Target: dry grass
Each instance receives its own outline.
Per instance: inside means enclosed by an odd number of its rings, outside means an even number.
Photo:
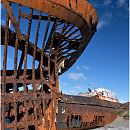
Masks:
[[[117,112],[117,115],[120,117],[124,117],[125,119],[129,119],[129,110],[121,110]]]

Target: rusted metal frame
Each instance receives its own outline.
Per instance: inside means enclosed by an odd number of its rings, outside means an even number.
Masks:
[[[14,93],[17,93],[17,63],[18,49],[18,40],[19,40],[17,35],[16,33],[16,38],[15,49],[14,62],[14,78],[13,89]],[[14,114],[15,118],[14,123],[14,129],[17,130],[17,102],[14,102],[13,107],[14,105]],[[21,9],[21,5],[19,5],[19,9],[18,22],[18,26],[20,23],[20,17]]]
[[[57,24],[58,18],[55,22],[54,20],[54,23],[49,36],[47,41],[46,44],[44,51],[46,51],[49,46],[50,42],[50,40],[52,40],[54,32],[55,32],[56,28],[56,27],[58,23]],[[55,25],[56,25],[56,26],[55,27]]]
[[[16,40],[15,45],[15,49],[14,62],[14,88],[13,89],[15,94],[17,91],[17,79],[16,81],[17,75],[17,62],[18,50],[18,46],[19,48],[18,44],[19,46],[18,41],[19,40],[17,34],[16,35]],[[20,17],[21,9],[21,5],[19,5],[19,10],[18,21],[18,25],[20,25]]]
[[[66,104],[64,102],[65,113],[68,117],[68,107],[66,110]],[[65,128],[67,127],[67,119],[66,121],[63,129],[66,130]]]
[[[56,30],[64,28],[62,27],[64,26],[57,28],[56,29]],[[61,30],[61,32],[62,32],[62,31]]]
[[[72,25],[72,27],[70,27],[70,28],[66,33],[65,32],[63,36],[64,38],[66,34],[72,30],[70,29],[72,29],[76,26]]]
[[[73,47],[65,52],[67,55],[65,57],[71,56],[74,52],[70,53],[67,53],[72,50],[73,50],[74,47],[75,49],[74,45]],[[62,56],[63,56],[63,55],[62,54]],[[60,56],[60,58],[61,58],[61,57]]]
[[[25,128],[24,125],[25,127],[25,123],[21,122],[18,122],[17,126],[18,128],[18,130],[20,129],[20,130]],[[8,124],[6,124],[6,126],[7,130],[9,129],[10,130],[10,129],[13,130],[14,127],[12,123]],[[29,125],[34,125],[35,124],[34,121],[29,121]],[[38,122],[41,123],[41,121]]]
[[[51,111],[51,115],[52,113],[51,117],[52,123],[50,128],[53,129],[55,129],[56,125],[55,122],[56,114],[57,104],[56,93],[52,92],[52,98]]]
[[[87,103],[83,102],[85,103],[81,102],[79,103],[78,101],[78,103],[73,101],[69,101],[69,97],[68,99],[67,97],[68,101],[65,101],[61,100],[61,102],[68,104],[73,104],[84,105],[88,106],[87,105],[91,106],[95,106],[99,107],[97,106],[101,107],[102,113],[103,116],[103,108],[109,108],[117,109],[118,108],[119,110],[120,106],[119,104],[119,106],[116,104],[118,106],[112,106],[115,104],[115,103],[112,103],[110,108],[110,105],[109,107],[110,103],[106,104],[108,105],[104,104],[104,102],[100,101],[98,102],[99,104],[92,103],[94,102],[92,100],[91,103],[89,103],[85,102]],[[127,108],[122,108],[125,109]],[[62,95],[62,97],[63,97],[63,96]],[[87,98],[87,100],[88,100],[88,99]],[[112,105],[112,104],[113,104],[113,105]]]
[[[37,113],[37,109],[36,105],[37,107],[37,102],[36,101],[32,101],[34,102],[34,109],[35,121],[35,130],[38,130],[38,124]]]
[[[4,48],[4,53],[3,62],[3,66],[2,81],[2,92],[3,94],[6,93],[6,69],[7,65],[6,67],[7,63],[7,54],[8,46],[9,34],[8,30],[9,32],[9,16],[7,12],[6,17],[6,24],[5,33]],[[2,130],[6,129],[5,128],[5,102],[2,102],[2,110],[1,108],[2,112],[2,115],[1,113],[2,119],[2,125],[1,123],[2,127],[1,126]]]
[[[49,85],[50,89],[52,90],[52,100],[50,106],[49,106],[51,110],[50,121],[50,129],[55,129],[55,121],[56,111],[57,105],[56,100],[56,96],[55,96],[56,92],[53,90],[51,85]],[[57,19],[56,25],[54,29],[53,35],[55,32],[56,27],[58,22],[58,21]],[[50,50],[52,47],[53,41],[53,37],[52,39],[52,43],[51,41]],[[54,100],[53,97],[55,97],[55,98]],[[49,53],[49,55],[50,55],[50,54]],[[48,59],[49,59],[49,58],[48,57]],[[55,61],[56,61],[56,60],[55,59]],[[49,63],[48,64],[49,66]],[[54,74],[54,76],[55,76],[55,75]],[[57,88],[57,85],[56,86]],[[54,94],[54,92],[55,92],[55,93]]]
[[[52,48],[54,37],[54,33],[55,33],[58,22],[58,19],[57,19],[53,26],[53,33],[51,34],[52,36],[50,47],[48,59],[48,69],[49,81],[48,81],[50,85],[50,79],[51,81],[50,77],[51,79],[50,72],[50,52]],[[51,88],[51,85],[48,86]]]
[[[71,120],[72,124],[71,122],[71,128],[69,129],[73,129],[74,123],[74,118],[72,114],[72,122]]]
[[[21,12],[21,17],[27,19],[31,18],[30,17],[30,14],[22,13]],[[39,20],[39,15],[32,15],[32,19],[34,19]],[[41,20],[48,20],[48,16],[41,16]],[[51,16],[51,21],[56,21],[56,18],[52,17]],[[64,20],[60,20],[60,22],[62,21]]]
[[[22,52],[19,64],[17,72],[17,80],[19,78],[20,70],[21,70],[24,58],[24,51],[22,51]]]
[[[33,80],[32,84],[33,90],[33,94],[36,90],[36,86],[35,77],[35,64],[36,50],[38,38],[38,36],[40,25],[42,12],[40,12],[38,24],[36,35],[34,48],[33,55],[33,60],[32,73],[32,80]],[[35,119],[35,129],[37,130],[38,128],[37,115],[37,106],[36,108],[37,104],[36,106],[36,101],[34,101],[34,105]]]
[[[70,37],[72,35],[79,30],[78,29],[76,30],[68,36],[66,38]],[[58,58],[61,58],[64,54],[71,50],[68,50],[67,51],[62,53],[63,54],[58,57]],[[61,46],[62,47],[68,43],[68,41]],[[81,34],[78,35],[72,39],[72,40],[74,39],[77,37]],[[60,51],[60,52],[57,53],[60,54],[63,50]],[[66,47],[68,49],[68,46]],[[79,39],[76,39],[79,40]],[[73,47],[74,48],[74,47]],[[65,48],[64,49],[65,49]],[[71,49],[72,50],[72,49]]]
[[[56,83],[56,87],[58,94],[59,92],[59,81],[57,69],[58,67],[57,61],[58,61],[57,55],[58,57],[58,52],[56,56],[55,59],[55,73]],[[57,48],[57,52],[59,49],[59,48],[63,35],[63,34],[69,25],[67,22],[67,27],[66,25],[65,27],[66,23],[65,21],[62,31],[61,36],[59,39],[58,47]]]
[[[5,126],[6,128],[5,123],[5,103],[3,102],[2,101],[1,112],[2,119],[1,124],[1,130],[5,130]]]
[[[71,113],[69,113],[69,125],[70,125],[71,117]],[[71,127],[72,126],[70,126],[70,127]]]
[[[79,121],[79,117],[78,115],[78,120],[76,128],[78,128]]]
[[[69,45],[63,49],[67,49],[71,46],[72,46],[74,47],[70,47],[72,48],[69,50],[71,50],[77,46],[75,46],[73,45],[80,40],[82,39],[80,39],[74,42],[70,45]]]
[[[17,102],[14,102],[13,107],[14,105],[14,114],[15,118],[14,123],[14,130],[17,130]]]
[[[20,17],[21,17],[25,19],[30,19],[30,14],[28,14],[21,12]]]
[[[41,93],[39,97],[38,95],[37,106],[39,113],[40,120],[41,120],[43,116],[42,113],[42,107],[41,106],[43,98],[42,99]]]
[[[24,129],[25,127],[25,123],[21,121],[20,122],[19,121],[17,125],[18,129]],[[8,124],[6,124],[6,128],[9,129],[13,129],[14,127],[12,123]],[[33,121],[29,121],[28,123],[31,127],[31,125],[35,125],[34,119]],[[38,124],[41,124],[43,122],[40,120],[38,120]]]
[[[53,26],[49,37],[53,38],[52,39],[51,42],[50,47],[50,51],[53,44],[54,36],[55,31],[56,33],[56,28],[59,20],[57,19],[54,23],[54,25]],[[47,42],[50,42],[50,40],[49,39],[51,38],[48,39],[49,41]]]
[[[54,105],[56,107],[52,108],[54,109],[53,119],[54,117],[55,128],[56,126],[56,113],[58,106],[58,102],[57,98],[60,98],[56,96],[57,94],[55,92],[55,96]]]
[[[62,130],[62,121],[60,125],[60,130]]]
[[[60,48],[61,48],[64,46],[69,42],[69,39],[64,38],[68,41],[61,45]],[[79,40],[79,39],[76,39],[77,37],[80,36],[81,34],[78,35],[72,38],[71,40]],[[81,39],[80,40],[81,40]]]
[[[43,60],[44,48],[45,43],[48,31],[50,23],[50,21],[51,15],[50,17],[49,15],[48,20],[45,33],[44,37],[43,42],[41,53],[41,60],[39,64],[41,65],[37,65],[40,67],[40,76],[42,87],[41,91],[42,90],[43,92],[43,81],[45,81],[45,79],[43,75],[43,66],[42,68],[43,64]]]
[[[79,34],[72,34],[74,35],[70,35],[72,36],[79,36]],[[65,35],[68,36],[69,36],[69,35]],[[81,34],[80,33],[80,35],[81,35]]]
[[[43,16],[42,15],[41,20],[48,20],[48,16]],[[33,15],[33,19],[38,19],[39,18],[38,15]],[[51,17],[50,21],[51,20],[52,21],[56,21],[57,19],[58,18]],[[64,22],[64,20],[59,20],[59,22]]]
[[[65,37],[65,41],[70,42],[74,42],[82,38],[76,39],[73,38],[76,38],[82,34],[78,34],[80,35],[75,35],[77,36],[72,38],[72,39],[70,38],[66,39]],[[80,40],[80,42],[81,42],[81,41]],[[62,43],[62,45],[63,45],[63,44]]]
[[[7,53],[8,49],[9,35],[9,16],[7,12],[6,17],[6,24],[5,33],[4,46],[4,51],[3,62],[3,66],[2,79],[2,93],[5,93],[6,89],[6,69],[7,65],[6,67],[7,63]]]
[[[28,46],[30,34],[31,26],[32,20],[32,16],[29,21],[28,26],[27,37],[25,46],[24,57],[24,71],[23,76],[24,74],[24,79],[23,83],[25,94],[27,91],[27,85],[26,81],[27,69],[27,58]],[[33,13],[33,9],[31,8],[30,8],[30,13],[31,17]]]
[[[61,47],[64,49],[67,49],[71,46],[75,44],[77,42],[81,40],[81,39],[82,38],[78,39],[71,44],[65,47]],[[75,47],[74,45],[73,49]],[[67,41],[66,43],[68,43]]]
[[[10,30],[9,30],[11,34],[10,36],[13,38],[14,38],[14,40],[11,40],[9,43],[10,46],[14,47],[15,46],[15,42],[14,41],[15,39],[16,33]],[[29,51],[28,54],[33,56],[33,53],[31,52],[33,52],[34,44],[30,42],[29,43],[28,49],[32,51]],[[38,60],[40,62],[41,49],[37,47],[36,56],[36,60]],[[23,47],[21,48],[19,48],[19,50],[24,51],[24,46],[21,45],[24,45],[26,41],[21,41],[20,43],[19,41],[19,46]],[[5,31],[5,27],[2,26],[2,32],[3,34]],[[47,54],[45,52],[43,56],[46,58],[47,58]],[[54,62],[53,58],[52,60],[51,58],[51,62]],[[21,61],[21,65],[22,67],[22,62],[24,61],[20,60]],[[4,45],[4,43],[2,40],[2,45]],[[2,39],[3,39],[3,38],[2,37]],[[39,63],[39,65],[40,65],[40,64]],[[40,68],[40,67],[39,66],[39,68]],[[19,69],[18,68],[18,70],[19,70]],[[4,32],[3,32],[3,31],[4,31]]]
[[[74,50],[72,49],[76,47],[74,46],[70,49],[67,48],[69,47],[68,46],[63,49],[67,49],[69,50],[65,51],[64,53],[62,49],[62,51],[59,51],[61,52],[57,54],[59,54],[62,52],[62,54],[58,56],[58,59],[60,59],[63,55],[67,53],[68,55],[69,53],[68,52],[72,50]],[[76,41],[73,43],[71,44],[74,44],[76,43]],[[70,54],[72,54],[71,52]],[[80,40],[80,39],[79,38],[79,40]],[[77,39],[77,41],[78,41],[78,40]],[[67,58],[67,55],[66,56]]]
[[[52,117],[53,113],[52,115],[53,111],[52,106],[53,99],[52,99],[49,105],[48,109],[50,114],[48,115],[49,117],[49,126],[50,124],[49,129],[53,129],[53,122]],[[51,97],[53,97],[52,94]],[[52,91],[51,93],[53,94]]]
[[[24,39],[25,40],[24,36],[22,35],[20,30],[19,27],[19,26],[12,11],[9,3],[7,0],[2,0],[3,5],[4,5],[9,16],[11,21],[12,21],[12,23],[17,34],[19,39],[20,39],[20,41]]]
[[[56,25],[58,26],[62,25],[62,24],[66,21],[64,21],[59,24]]]
[[[59,50],[59,49],[61,42],[61,41],[64,42],[62,40],[63,36],[63,34],[66,30],[69,25],[67,22],[67,27],[66,25],[65,27],[66,23],[65,21],[61,34],[61,38],[60,36],[59,41],[57,50]],[[58,54],[57,53],[57,55],[58,55]]]
[[[62,52],[62,54],[58,56],[58,60],[62,57],[64,57],[62,56],[70,51],[70,49],[66,50],[68,51]],[[67,57],[66,55],[65,57]],[[73,48],[74,48],[74,47],[73,46]],[[72,49],[71,48],[71,50],[72,50]],[[70,54],[71,54],[71,53],[70,52]]]
[[[28,114],[27,105],[28,105],[26,101],[24,101],[25,114],[24,115],[25,128],[25,130],[28,130]]]
[[[63,129],[64,130],[65,130],[66,124],[65,122]]]
[[[26,75],[27,73],[27,54],[29,41],[31,26],[32,20],[32,16],[29,20],[28,26],[27,37],[25,46],[24,59],[24,75],[23,73],[24,77],[23,82],[24,89],[24,93],[27,93],[28,90],[27,89]],[[27,106],[27,102],[25,100],[24,104],[25,108],[25,116],[24,114],[25,118],[24,116],[25,120],[25,125],[26,123],[25,127],[25,130],[28,130],[28,120],[27,116],[28,116]],[[34,9],[30,8],[30,13],[31,17],[33,13],[33,10]]]
[[[41,19],[42,12],[40,12],[38,24],[36,35],[34,48],[33,55],[33,60],[32,73],[32,78],[33,82],[32,85],[34,92],[36,91],[36,87],[35,78],[35,64],[36,52],[37,44],[39,33],[39,31]]]
[[[14,78],[10,79],[12,78],[7,79],[9,78],[5,78],[8,80],[8,83],[14,83]],[[29,84],[32,84],[33,80],[32,79],[28,79],[25,81]],[[23,78],[23,76],[21,76],[20,79],[17,79],[17,83],[21,83],[21,81]],[[40,79],[39,79],[34,82],[38,84],[41,83],[40,80]],[[10,77],[12,77],[11,75]],[[22,86],[22,85],[21,84],[21,86]]]
[[[81,129],[82,125],[82,120],[80,120],[79,128],[80,127]]]
[[[53,42],[54,37],[53,37],[51,43],[49,52],[48,61],[48,70],[49,80],[49,84],[50,82],[50,56],[51,52],[50,54],[52,48]],[[55,31],[54,30],[53,34],[54,36]],[[58,21],[57,22],[58,24]]]
[[[44,128],[48,128],[47,122],[47,118],[45,106],[45,98],[41,101],[43,101],[43,111],[44,117],[43,118]]]
[[[44,51],[43,53],[44,48],[44,44],[46,39],[46,36],[47,34],[50,21],[48,18],[48,21],[46,29],[45,36],[43,42],[42,50],[41,55],[41,61],[40,70],[40,74],[42,78],[41,77],[41,82],[43,82],[43,81],[49,86],[51,90],[55,92],[55,88],[53,88],[53,87],[50,83],[46,81],[43,75],[43,66],[42,68],[43,62],[43,55]],[[57,20],[54,25],[52,30],[54,31],[56,29],[55,24],[59,22]],[[48,68],[50,68],[49,66]],[[41,86],[43,87],[43,85]],[[57,25],[56,24],[56,26],[57,26]],[[53,32],[52,33],[53,35]],[[49,61],[50,61],[50,60],[49,59]],[[48,65],[49,65],[49,64],[48,63]],[[49,70],[50,72],[50,69]],[[44,88],[42,88],[42,89],[43,89]]]
[[[78,31],[80,30],[78,29],[75,30],[75,31],[70,34],[66,37],[64,38],[68,38]],[[66,35],[65,34],[65,36],[66,36]]]
[[[73,30],[77,30],[79,28],[74,28],[76,29],[70,29]],[[58,29],[64,28],[63,27],[59,28],[61,27],[57,28]],[[61,31],[55,31],[58,32],[63,32]],[[69,30],[64,30],[67,31]],[[69,26],[69,25],[68,24],[68,26]]]
[[[55,71],[54,74],[55,74],[55,78],[56,84],[55,82],[57,92],[55,93],[59,94],[59,81],[57,68],[57,57],[56,55],[55,64],[55,69],[54,67]]]
[[[26,101],[31,100],[37,100],[37,94],[41,95],[41,98],[45,98],[44,97],[47,99],[52,99],[51,95],[49,94],[47,94],[43,92],[41,93],[42,92],[38,92],[36,93],[31,93],[23,94],[25,93],[19,94],[21,93],[17,93],[16,92],[15,97],[13,93],[9,95],[8,93],[2,94],[1,93],[2,101],[2,102],[6,102],[7,104],[11,102],[11,103],[18,102]],[[15,100],[12,100],[13,95],[15,98],[16,96]],[[55,97],[58,98],[58,96]]]

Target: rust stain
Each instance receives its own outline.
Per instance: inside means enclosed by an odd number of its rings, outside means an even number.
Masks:
[[[1,26],[1,45],[4,45],[3,64],[3,68],[1,71],[1,84],[2,88],[1,99],[1,106],[2,130],[8,129],[18,130],[22,129],[29,130],[27,129],[34,130],[44,130],[69,129],[91,128],[97,126],[102,126],[111,122],[116,118],[116,114],[115,109],[117,106],[123,109],[127,109],[125,107],[118,104],[111,104],[108,102],[102,101],[95,98],[83,99],[88,102],[81,102],[80,103],[81,99],[74,99],[66,95],[62,95],[59,84],[59,80],[58,76],[66,71],[74,64],[77,59],[82,53],[85,48],[96,31],[98,19],[96,11],[93,6],[84,0],[1,0],[6,10],[6,26]],[[7,61],[9,60],[7,56],[9,46],[14,48],[14,53],[13,70],[7,70]],[[33,30],[32,27],[36,27],[36,32],[34,38],[35,40],[33,44],[30,40],[31,34]],[[25,23],[21,19],[28,21],[26,32],[22,33],[22,29],[21,22],[24,26]],[[44,36],[40,31],[42,24],[42,22],[46,23],[44,29]],[[29,13],[22,12],[22,8],[25,6],[29,9]],[[41,34],[42,36],[41,48],[37,45]],[[14,13],[12,7],[18,12],[17,17]],[[32,64],[28,57],[29,54],[33,59]],[[27,65],[28,63],[33,65],[30,70]],[[37,25],[33,25],[33,21],[38,21]],[[36,15],[34,12],[35,9],[40,14]],[[14,28],[14,31],[11,30],[11,22]],[[112,113],[111,121],[108,121],[108,119]],[[18,11],[14,6],[14,2],[18,9]],[[18,57],[20,51],[21,56]],[[101,104],[97,107],[96,104]],[[20,90],[22,86],[23,90]],[[106,107],[103,107],[105,103]],[[112,109],[108,108],[112,106]],[[76,121],[76,126],[74,122],[74,121]],[[38,65],[35,64],[38,62]]]

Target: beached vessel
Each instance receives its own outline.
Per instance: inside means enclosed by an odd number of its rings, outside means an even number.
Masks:
[[[65,95],[59,100],[58,104],[57,123],[57,128],[62,129],[86,129],[98,127],[104,126],[113,122],[117,117],[117,111],[118,111],[122,109],[124,110],[128,110],[129,108],[129,104],[124,104],[120,103],[117,101],[105,100],[101,98],[101,99],[94,96],[86,97],[88,96],[77,96],[69,95]]]
[[[59,80],[58,76],[62,74],[71,67],[82,53],[88,44],[95,32],[96,32],[98,19],[97,13],[93,6],[85,0],[1,0],[4,10],[2,13],[4,16],[5,25],[1,26],[1,40],[2,52],[3,61],[2,59],[1,82],[1,122],[2,130],[10,129],[17,130],[25,129],[26,130],[54,130],[59,129],[59,123],[64,124],[64,129],[82,129],[91,127],[104,125],[109,123],[116,118],[116,110],[119,108],[126,108],[123,104],[116,103],[103,100],[92,97],[83,97],[63,95],[59,89]],[[77,126],[73,125],[73,119],[76,119],[79,123]],[[10,58],[13,62],[11,67],[9,63]],[[63,129],[62,124],[60,128]],[[7,67],[8,63],[10,67]]]

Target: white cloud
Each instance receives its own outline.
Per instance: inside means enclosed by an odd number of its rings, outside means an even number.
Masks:
[[[69,73],[68,75],[68,79],[72,79],[77,80],[83,79],[86,80],[87,79],[84,75],[83,73]]]
[[[72,94],[76,93],[76,91],[72,90],[70,90],[71,95]]]
[[[109,23],[110,25],[110,22],[113,16],[112,17],[112,13],[107,11],[107,12],[104,13],[98,23],[97,29],[99,30],[99,29],[103,28],[103,27],[108,25]]]
[[[112,90],[107,90],[108,93],[111,98],[117,99],[117,97],[116,93],[111,91]]]
[[[117,0],[117,6],[120,7],[124,6],[124,5],[126,2],[126,0]]]
[[[72,87],[75,89],[79,90],[83,89],[79,86]]]
[[[117,0],[116,5],[117,3],[117,7],[122,8],[124,8],[128,13],[129,11],[129,2],[128,2],[125,0]]]
[[[70,94],[69,91],[62,91],[63,94]]]
[[[106,25],[106,21],[104,20],[100,20],[98,23],[98,27],[96,28],[100,29],[104,26]]]
[[[112,2],[111,0],[105,0],[103,5],[105,6],[109,6]]]
[[[81,68],[78,66],[75,68],[78,70]]]
[[[64,86],[67,86],[69,84],[63,83]]]
[[[84,69],[89,70],[91,69],[87,66],[83,66]]]

